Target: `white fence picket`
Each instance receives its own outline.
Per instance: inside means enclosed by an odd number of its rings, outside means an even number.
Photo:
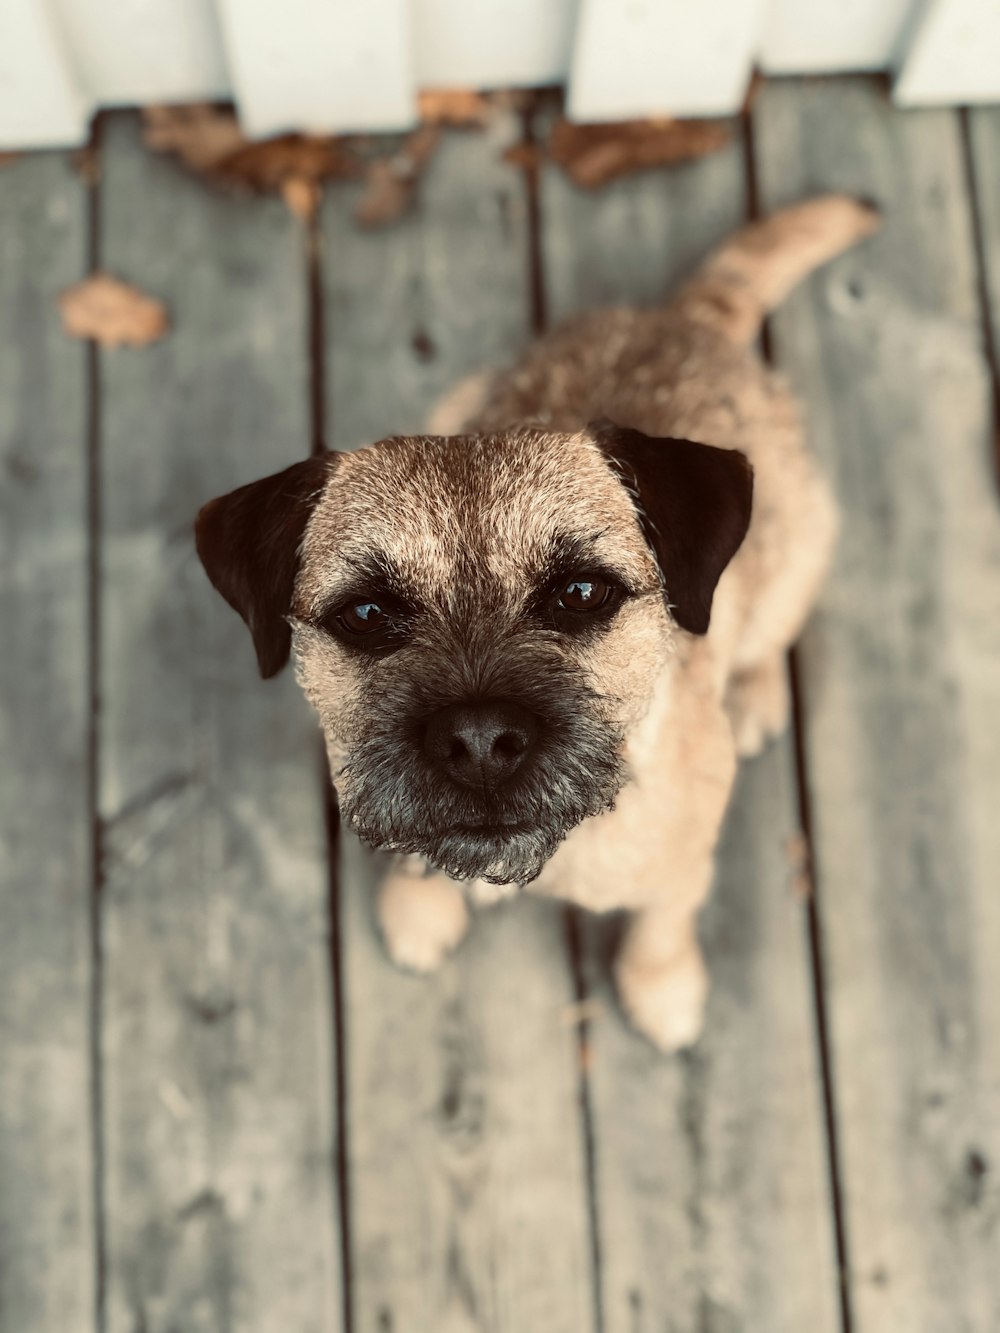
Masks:
[[[894,100],[903,105],[960,104],[1000,100],[1000,3],[996,0],[929,0],[900,66],[893,92]]]
[[[897,70],[894,97],[902,105],[1000,101],[1000,0],[703,0],[696,6],[688,0],[366,0],[287,0],[278,8],[267,0],[0,0],[0,149],[74,145],[86,139],[88,117],[96,106],[222,98],[235,95],[246,132],[255,138],[291,129],[340,132],[406,129],[415,123],[418,87],[498,88],[568,83],[568,113],[574,120],[607,120],[659,115],[726,115],[739,110],[754,62],[767,74],[822,73],[884,68]]]
[[[412,0],[414,51],[417,84],[422,87],[461,87],[482,88],[541,85],[563,82],[568,71],[579,0]]]
[[[321,131],[369,131],[404,128],[415,121],[415,98],[408,0],[368,0],[362,5],[350,0],[287,0],[277,9],[271,0],[218,0],[228,58],[241,120],[249,135],[262,136],[290,129]]]
[[[97,105],[121,105],[220,98],[229,95],[229,79],[213,0],[71,0],[47,0],[71,55],[73,66],[82,87]]]
[[[0,148],[28,148],[79,144],[86,140],[91,104],[76,78],[57,29],[52,22],[48,10],[36,0],[5,0],[0,7]]]
[[[572,119],[597,121],[660,114],[689,116],[729,114],[741,107],[757,47],[763,7],[762,0],[704,0],[695,6],[687,0],[583,0],[570,80],[568,107]]]
[[[894,65],[906,33],[921,0],[810,0],[807,5],[800,0],[768,0],[763,26],[759,62],[763,71],[770,74],[793,74],[884,69]]]

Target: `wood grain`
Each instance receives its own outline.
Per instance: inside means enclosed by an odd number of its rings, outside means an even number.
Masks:
[[[89,1045],[91,839],[88,792],[86,354],[61,331],[56,303],[58,292],[81,277],[86,265],[86,191],[62,155],[21,160],[4,168],[0,197],[0,628],[0,756],[0,1168],[0,1328],[11,1333],[47,1333],[53,1329],[92,1330],[96,1270]]]
[[[886,213],[884,234],[821,273],[778,314],[773,329],[777,358],[808,396],[814,437],[841,496],[845,519],[839,559],[802,654],[809,777],[829,988],[837,1109],[842,1140],[851,1293],[857,1333],[985,1333],[1000,1325],[1000,1285],[997,1281],[1000,1139],[1000,901],[997,892],[1000,857],[1000,514],[991,474],[992,425],[960,131],[954,113],[894,113],[870,84],[856,82],[767,87],[754,112],[761,198],[767,208],[824,187],[875,197]]]
[[[585,1174],[577,1095],[576,1038],[566,1014],[573,997],[560,912],[539,902],[519,902],[474,921],[472,935],[434,977],[405,976],[386,959],[370,917],[375,870],[354,839],[349,839],[344,867],[344,978],[354,1310],[357,1328],[419,1333],[480,1329],[508,1333],[583,1333],[593,1327]],[[423,182],[418,211],[393,230],[372,236],[357,232],[350,219],[354,191],[338,191],[324,220],[332,442],[352,446],[394,431],[419,429],[435,396],[463,374],[509,357],[528,335],[527,216],[519,177],[499,156],[517,127],[506,119],[485,136],[448,135]]]
[[[104,606],[102,621],[101,806],[105,822],[104,954],[109,1333],[157,1330],[324,1333],[341,1327],[335,1206],[333,1034],[328,960],[326,848],[314,726],[290,676],[260,682],[245,627],[210,588],[193,550],[192,519],[203,501],[299,458],[309,451],[304,260],[297,225],[279,203],[227,199],[141,149],[133,119],[115,118],[106,139],[101,242],[104,265],[168,302],[174,327],[165,341],[147,349],[101,354]]]
[[[587,987],[597,1009],[588,1041],[605,1329],[612,1333],[666,1329],[759,1330],[787,1333],[838,1328],[834,1250],[804,908],[792,895],[788,847],[797,830],[790,744],[786,738],[745,770],[738,785],[719,857],[715,894],[702,926],[713,987],[705,1036],[692,1052],[668,1060],[630,1031],[616,1006],[609,977],[615,934],[613,924],[591,922],[585,930]],[[743,222],[746,196],[741,145],[736,141],[723,153],[693,166],[638,177],[584,197],[554,171],[546,176],[542,205],[550,307],[554,318],[610,301],[656,302],[710,247]]]
[[[987,304],[985,316],[990,328],[994,376],[1000,389],[1000,167],[1000,108],[974,109],[968,112],[972,175],[972,183],[979,220],[983,266],[982,278]],[[996,440],[998,466],[1000,466],[1000,423]]]

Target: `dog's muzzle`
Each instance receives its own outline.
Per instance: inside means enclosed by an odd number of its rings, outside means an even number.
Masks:
[[[579,673],[557,658],[525,658],[494,675],[493,691],[457,690],[444,672],[383,676],[359,709],[355,733],[336,781],[344,819],[363,840],[380,849],[419,855],[457,880],[482,879],[494,884],[524,884],[536,878],[561,841],[581,820],[609,809],[624,780],[623,738],[605,700],[593,692]]]

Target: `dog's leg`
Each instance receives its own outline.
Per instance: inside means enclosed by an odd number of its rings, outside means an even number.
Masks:
[[[782,733],[787,726],[790,707],[790,698],[784,654],[776,655],[750,668],[739,670],[731,680],[727,689],[726,704],[732,723],[737,753],[742,758],[752,757],[760,753],[768,742]]]
[[[633,1025],[663,1051],[673,1052],[692,1045],[701,1035],[708,989],[708,975],[697,937],[697,907],[680,910],[672,903],[653,906],[636,913],[630,920],[626,936],[615,964],[615,973],[620,1000]],[[706,873],[706,880],[710,879],[710,867]]]
[[[635,866],[634,902],[644,904],[631,918],[614,966],[621,1005],[636,1027],[659,1048],[670,1053],[695,1043],[701,1033],[709,982],[697,935],[697,916],[709,893],[713,878],[715,849],[738,765],[730,719],[711,689],[703,688],[686,696],[684,710],[671,718],[658,759],[667,773],[681,775],[660,788],[651,774],[643,805],[635,842],[644,834],[648,851]]]
[[[464,892],[461,886],[439,872],[427,872],[418,857],[400,857],[395,859],[378,891],[377,915],[389,955],[398,966],[417,972],[429,972],[437,968],[446,956],[460,942],[468,927],[469,915]]]

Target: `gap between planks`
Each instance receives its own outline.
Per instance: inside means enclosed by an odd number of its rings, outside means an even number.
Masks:
[[[591,1021],[585,1006],[590,998],[585,971],[580,909],[567,905],[563,911],[567,954],[574,992],[581,1016],[576,1028],[577,1037],[579,1127],[583,1143],[588,1229],[590,1246],[592,1302],[595,1333],[605,1333],[601,1239],[597,1183],[595,1110],[589,1075]],[[544,260],[542,199],[540,186],[541,136],[539,126],[544,94],[535,93],[528,103],[522,117],[521,143],[526,151],[520,170],[526,203],[531,334],[536,338],[547,332],[550,324]]]
[[[849,1259],[843,1177],[836,1112],[835,1074],[827,1009],[827,972],[820,915],[817,901],[820,890],[814,846],[812,801],[808,778],[807,743],[797,645],[792,645],[785,658],[790,693],[793,770],[799,834],[802,840],[809,883],[809,895],[804,918],[812,986],[817,1053],[820,1072],[828,1178],[833,1221],[841,1333],[853,1333],[854,1324],[849,1275]],[[740,117],[744,151],[748,222],[762,218],[753,116],[748,108]],[[776,366],[769,321],[765,319],[761,332],[761,352],[767,364]]]
[[[964,107],[958,110],[966,188],[969,195],[977,280],[977,292],[981,313],[983,348],[990,371],[992,383],[994,479],[1000,494],[1000,347],[994,334],[987,256],[987,223],[973,140],[970,108]]]
[[[331,984],[334,1086],[332,1092],[336,1114],[336,1140],[332,1151],[337,1178],[334,1192],[338,1229],[342,1303],[341,1316],[343,1333],[353,1333],[355,1323],[352,1281],[348,1111],[346,1092],[346,1024],[344,1020],[343,941],[340,871],[340,825],[339,812],[322,735],[317,736],[318,778],[325,821],[327,859],[329,958]],[[326,452],[326,430],[329,422],[332,430],[333,410],[326,383],[326,319],[324,299],[324,258],[319,209],[315,209],[303,225],[305,266],[310,435],[313,458]]]
[[[96,1333],[106,1333],[107,1243],[105,1184],[106,1157],[103,1058],[104,978],[102,936],[103,880],[103,822],[100,811],[100,772],[101,584],[102,562],[101,537],[101,435],[100,350],[93,339],[86,344],[86,403],[85,448],[86,452],[87,608],[86,686],[88,697],[88,720],[86,770],[87,801],[91,842],[90,875],[90,1046],[89,1050],[94,1222],[94,1317]],[[84,177],[86,194],[86,269],[92,275],[101,269],[101,149],[103,116],[95,116],[85,154],[92,167]]]

